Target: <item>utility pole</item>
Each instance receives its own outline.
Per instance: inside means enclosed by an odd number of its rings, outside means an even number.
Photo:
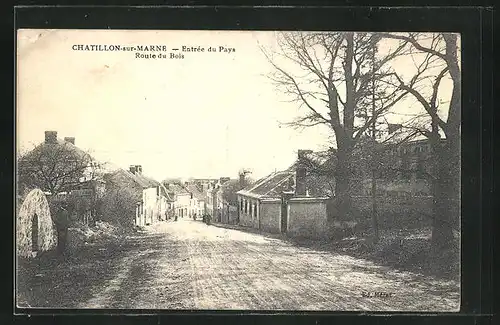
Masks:
[[[374,42],[372,49],[372,113],[371,138],[372,136],[371,175],[371,179],[372,213],[372,220],[374,235],[374,243],[378,242],[379,238],[379,233],[377,201],[377,194],[376,196],[377,188],[377,165],[376,161],[377,157],[376,149],[376,121],[375,114],[376,116],[375,93],[375,61],[376,43]]]

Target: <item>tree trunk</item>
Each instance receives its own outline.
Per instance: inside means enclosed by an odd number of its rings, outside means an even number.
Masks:
[[[439,253],[452,247],[453,241],[453,229],[459,217],[459,194],[460,190],[459,181],[459,166],[460,160],[452,141],[447,141],[435,155],[436,162],[436,173],[432,183],[433,199],[433,217],[432,240],[432,253]]]
[[[373,240],[376,244],[379,240],[379,225],[378,218],[377,197],[377,177],[376,172],[374,167],[372,167],[371,193],[372,199],[372,218],[373,236]]]
[[[351,162],[351,154],[343,150],[339,150],[337,154],[338,165],[337,169],[336,182],[336,206],[337,214],[334,219],[345,221],[351,221],[353,218],[352,209],[351,186],[351,181],[352,175],[350,166]]]

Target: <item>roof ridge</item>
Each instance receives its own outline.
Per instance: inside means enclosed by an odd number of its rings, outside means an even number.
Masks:
[[[250,192],[256,188],[260,186],[273,177],[277,174],[276,170],[275,172],[273,172],[264,178],[259,181],[258,181],[252,185],[252,187],[244,191]]]
[[[268,194],[284,183],[286,181],[292,176],[293,172],[288,172],[291,174],[289,175],[282,180],[277,183],[274,187],[263,194],[262,195],[264,196]]]

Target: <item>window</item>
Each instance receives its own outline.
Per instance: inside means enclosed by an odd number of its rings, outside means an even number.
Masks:
[[[243,204],[244,204],[242,199],[240,202],[240,211],[243,211]]]
[[[253,208],[254,213],[254,217],[257,217],[257,205],[258,204],[254,203],[254,210]]]
[[[417,171],[416,175],[417,179],[425,179],[426,173],[424,163],[421,158],[417,162]]]
[[[249,201],[245,200],[245,205],[244,210],[246,214],[248,211],[248,202]]]
[[[410,163],[408,159],[408,157],[404,156],[403,157],[401,161],[401,167],[400,165],[401,171],[401,175],[402,179],[407,180],[411,179]]]

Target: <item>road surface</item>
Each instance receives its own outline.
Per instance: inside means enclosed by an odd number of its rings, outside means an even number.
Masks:
[[[77,307],[90,308],[173,309],[314,310],[361,311],[457,311],[459,295],[456,283],[438,280],[406,272],[400,272],[347,256],[297,247],[283,240],[269,238],[237,230],[205,225],[199,221],[181,219],[176,222],[162,222],[147,229],[147,233],[129,239],[132,243],[129,250],[110,271],[115,273],[104,284],[92,289],[92,297]]]

